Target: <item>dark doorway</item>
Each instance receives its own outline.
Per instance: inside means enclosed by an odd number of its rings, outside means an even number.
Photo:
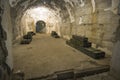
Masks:
[[[45,33],[46,29],[46,23],[44,21],[40,20],[41,21],[37,21],[36,26],[36,32],[39,33]]]

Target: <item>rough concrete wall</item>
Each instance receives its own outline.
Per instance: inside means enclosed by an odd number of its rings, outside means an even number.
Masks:
[[[114,33],[115,37],[113,49],[112,61],[111,59],[112,63],[111,64],[111,73],[115,78],[116,76],[117,80],[120,80],[120,75],[119,77],[120,71],[120,50],[119,52],[120,48],[120,23],[119,21],[119,25]]]
[[[63,23],[62,31],[63,37],[66,36],[67,36],[68,39],[74,34],[88,37],[91,42],[94,43],[93,46],[94,47],[102,49],[107,52],[107,53],[112,54],[113,44],[113,40],[115,35],[113,34],[116,29],[118,25],[118,21],[119,19],[118,15],[114,14],[112,10],[111,11],[112,5],[112,0],[83,0],[85,1],[78,0],[78,3],[74,2],[75,6],[71,7],[67,7],[67,9],[70,9],[71,15],[70,12],[68,17],[70,20],[71,21],[67,20],[65,24],[65,26]],[[79,5],[76,4],[79,3]],[[70,5],[70,0],[69,3]],[[71,16],[73,17],[70,17]]]
[[[9,65],[11,69],[13,69],[13,65],[12,56],[12,27],[11,20],[10,11],[10,7],[8,1],[6,1],[2,0],[2,3],[4,7],[4,12],[2,16],[2,24],[3,28],[7,33],[7,37],[6,44],[8,52],[8,56],[6,61],[8,65]]]
[[[10,12],[10,8],[8,0],[4,1],[5,0],[0,0],[0,80],[11,80],[11,76],[13,68],[12,55],[12,50],[11,52],[12,48],[12,39],[11,41],[12,37],[12,30],[11,21]]]
[[[20,20],[17,18],[12,18],[13,23],[12,21],[13,26],[12,30],[13,29],[12,35],[13,33],[13,40],[12,38],[14,44],[14,40],[18,40],[21,36],[21,29],[22,31],[20,24]],[[13,12],[12,14],[14,14]]]
[[[115,36],[113,37],[115,38],[114,42],[113,51],[112,59],[111,62],[112,60],[111,65],[111,75],[112,75],[118,80],[120,80],[120,75],[119,77],[120,73],[120,50],[119,52],[120,48],[120,21],[119,19],[119,24],[116,29],[114,33]],[[113,2],[112,7],[112,11],[116,14],[118,14],[117,12],[120,10],[120,6],[119,8],[120,4],[120,1],[118,0],[112,0]],[[119,18],[120,18],[120,14],[119,13]]]
[[[118,40],[115,44],[113,50],[112,60],[111,69],[111,75],[115,77],[116,78],[118,79],[116,80],[120,80],[120,50],[119,52],[120,48],[120,40]],[[119,35],[120,33],[120,29],[119,30]],[[120,26],[118,27],[120,28]],[[117,35],[118,35],[118,34],[117,33]],[[120,37],[119,36],[119,38],[120,38]]]
[[[35,31],[35,24],[34,19],[29,15],[27,14],[23,16],[21,20],[21,28],[22,28],[21,32],[21,36],[26,35],[24,34],[28,34],[26,33],[30,31]]]

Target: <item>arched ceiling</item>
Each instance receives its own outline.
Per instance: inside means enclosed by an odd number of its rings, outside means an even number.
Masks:
[[[27,6],[33,4],[37,3],[35,4],[39,3],[38,4],[40,3],[41,4],[47,4],[51,5],[51,4],[55,5],[63,4],[64,6],[64,2],[70,2],[71,5],[74,5],[71,3],[75,2],[82,1],[84,0],[9,0],[11,6],[14,7],[19,4],[19,5],[24,6],[24,4],[29,4],[25,6]],[[57,4],[52,3],[55,2]],[[62,6],[63,5],[61,5],[61,6]]]
[[[45,6],[53,9],[56,10],[56,6],[58,8],[65,9],[65,4],[67,4],[64,2],[68,2],[67,3],[70,2],[70,3],[73,7],[73,2],[72,2],[68,0],[63,1],[65,0],[9,0],[10,2],[11,7],[17,8],[18,10],[18,8],[27,9],[34,6]]]
[[[74,12],[72,8],[76,7],[74,6],[80,3],[83,5],[83,4],[80,2],[84,0],[79,1],[81,0],[9,0],[10,4],[13,9],[12,10],[14,11],[11,11],[17,13],[11,16],[18,17],[18,16],[21,17],[20,15],[23,15],[25,11],[32,8],[41,7],[46,7],[50,9],[54,9],[52,10],[56,11],[56,13],[60,14],[61,18],[65,16],[70,16],[71,20],[72,19],[71,12],[73,13]],[[64,12],[64,16],[63,14]]]

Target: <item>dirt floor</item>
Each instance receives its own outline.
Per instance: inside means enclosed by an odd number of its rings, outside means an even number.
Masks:
[[[38,34],[33,37],[33,41],[29,45],[25,45],[15,44],[13,47],[14,65],[15,72],[20,71],[18,70],[25,72],[25,77],[27,78],[31,78],[38,77],[54,73],[54,72],[69,69],[78,69],[76,68],[84,69],[86,68],[100,66],[105,65],[109,65],[110,61],[110,56],[106,56],[106,58],[105,59],[97,60],[93,59],[79,51],[67,45],[66,46],[65,40],[60,38],[61,39],[56,39],[51,37],[51,36],[44,34]]]

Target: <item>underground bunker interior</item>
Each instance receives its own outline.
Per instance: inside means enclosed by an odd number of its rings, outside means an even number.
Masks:
[[[74,79],[83,80],[120,80],[120,61],[119,63],[120,57],[120,19],[119,21],[120,15],[120,0],[0,0],[0,80],[44,80],[42,79],[49,80],[69,80],[67,79],[76,80]]]

